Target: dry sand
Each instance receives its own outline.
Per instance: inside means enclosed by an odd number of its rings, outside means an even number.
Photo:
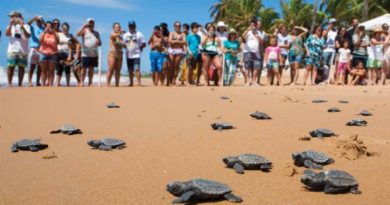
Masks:
[[[229,184],[235,193],[244,199],[243,204],[287,204],[291,205],[312,204],[390,204],[390,87],[237,87],[223,88],[197,87],[157,88],[147,86],[139,88],[18,88],[0,89],[0,204],[170,204],[174,197],[165,190],[166,184],[174,180],[186,180],[199,177],[212,179]],[[335,158],[336,162],[325,169],[339,169],[349,172],[357,178],[363,194],[326,195],[305,190],[299,180],[304,168],[295,168],[296,173],[291,177],[286,175],[293,169],[291,152],[312,149],[324,152]],[[222,162],[223,156],[254,152],[272,160],[274,167],[270,173],[249,170],[243,175],[238,175],[231,169],[227,169]],[[337,140],[348,140],[352,134],[358,134],[368,151],[379,153],[371,157],[364,156],[354,160],[349,160],[342,156]],[[111,136],[127,141],[127,148],[108,152],[94,150],[87,146],[86,140]],[[13,142],[23,138],[39,138],[50,145],[48,149],[36,153],[28,152],[10,153],[10,147]],[[333,139],[314,139],[300,142],[298,138],[308,135],[308,131],[321,127],[333,129],[339,136]],[[49,131],[65,123],[70,123],[82,129],[85,134],[73,136],[50,135]],[[367,127],[348,127],[344,124],[363,109],[371,110],[374,116],[364,118],[369,122]],[[211,130],[210,123],[220,120],[233,123],[238,129],[220,132]],[[257,121],[250,118],[249,114],[257,110],[267,112],[273,119],[269,121]],[[121,109],[109,110],[104,106],[113,101],[120,105]],[[314,97],[327,99],[329,103],[311,104]],[[342,113],[327,113],[327,109],[334,106],[341,108]],[[222,95],[231,97],[231,101],[219,99]],[[337,103],[342,99],[349,100],[349,104]],[[217,204],[231,204],[223,200]]]

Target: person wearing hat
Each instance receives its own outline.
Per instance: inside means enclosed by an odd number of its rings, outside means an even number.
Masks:
[[[227,26],[226,25],[223,21],[219,21],[217,24],[217,29],[216,33],[217,37],[221,40],[222,44],[226,41],[228,36],[228,32],[226,30]]]
[[[381,38],[383,30],[381,29],[382,28],[378,27],[374,29],[374,33],[371,39],[370,40],[370,46],[367,47],[368,58],[367,62],[368,74],[368,80],[370,85],[372,85],[377,84],[378,76],[379,76],[379,72],[382,68],[383,51],[385,43],[385,41]]]
[[[30,68],[28,78],[29,82],[29,86],[32,86],[32,79],[35,68],[37,68],[36,82],[36,86],[40,86],[40,80],[41,70],[39,64],[39,54],[38,50],[40,46],[40,36],[41,34],[44,30],[44,21],[42,16],[36,16],[26,23],[30,26],[30,32],[31,36],[29,44],[30,44],[30,49],[28,57],[30,64]]]
[[[22,14],[16,11],[13,11],[8,15],[10,18],[9,24],[6,30],[6,34],[9,38],[9,42],[7,52],[7,61],[8,69],[7,73],[8,81],[8,86],[11,87],[12,85],[12,81],[15,67],[18,66],[18,78],[19,76],[18,85],[22,86],[23,79],[24,75],[24,70],[27,65],[28,45],[28,39],[30,36],[30,29],[28,24],[24,24]]]
[[[88,18],[85,24],[80,29],[77,33],[77,37],[78,36],[82,37],[82,65],[80,73],[80,82],[79,86],[83,87],[86,75],[87,68],[88,70],[89,81],[88,85],[91,86],[93,82],[94,71],[94,67],[98,67],[98,49],[101,45],[101,41],[100,36],[98,32],[94,30],[95,24],[95,22],[93,18]]]
[[[224,65],[225,65],[223,76],[223,85],[226,86],[230,86],[232,85],[235,78],[236,73],[238,64],[238,59],[237,54],[239,53],[240,49],[240,43],[237,39],[238,35],[237,31],[233,28],[231,28],[228,32],[227,39],[223,44],[223,48],[222,50],[225,55],[225,61]]]
[[[129,75],[130,82],[129,86],[133,86],[134,72],[137,80],[137,85],[140,86],[141,84],[141,74],[140,70],[141,60],[141,54],[146,45],[143,34],[136,29],[136,22],[134,21],[129,21],[128,24],[129,31],[124,34],[123,38],[124,38],[126,53],[126,59]]]
[[[352,55],[353,53],[352,67],[354,67],[356,66],[358,61],[362,61],[366,68],[368,55],[367,52],[367,48],[370,44],[370,40],[365,31],[365,27],[363,26],[358,26],[355,33],[352,38],[352,42],[354,46],[353,45],[353,50]]]
[[[328,66],[330,68],[333,63],[335,58],[336,46],[336,42],[337,32],[335,26],[336,22],[337,22],[335,18],[331,18],[328,23],[328,27],[327,30],[324,30],[326,37],[325,48],[323,52],[323,58],[324,64]]]

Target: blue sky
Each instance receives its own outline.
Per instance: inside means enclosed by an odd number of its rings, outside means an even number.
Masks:
[[[64,22],[68,22],[71,27],[71,33],[75,33],[85,21],[88,17],[93,17],[96,22],[96,30],[100,32],[103,43],[103,56],[102,65],[103,69],[107,67],[107,60],[106,60],[109,36],[113,22],[119,22],[125,30],[127,27],[127,21],[132,20],[137,21],[138,30],[142,32],[147,40],[151,33],[153,27],[161,22],[168,22],[171,31],[174,22],[178,20],[184,23],[190,23],[194,21],[203,24],[210,21],[209,12],[210,6],[216,3],[216,0],[192,0],[194,1],[185,0],[91,0],[0,0],[0,29],[4,32],[0,42],[0,66],[6,67],[6,52],[8,40],[4,33],[9,21],[7,14],[12,10],[17,10],[22,12],[26,21],[37,15],[42,15],[47,20],[57,18]],[[149,67],[148,49],[142,54],[142,70],[148,71]],[[271,0],[262,2],[267,6],[279,10],[279,1]],[[127,70],[125,65],[122,70]]]

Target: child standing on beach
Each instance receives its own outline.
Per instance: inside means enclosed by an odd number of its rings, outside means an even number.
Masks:
[[[268,80],[268,85],[270,85],[272,80],[272,76],[276,76],[277,80],[277,84],[275,85],[279,86],[281,82],[281,79],[279,71],[279,63],[281,59],[281,51],[280,47],[277,46],[276,38],[275,37],[271,37],[270,40],[270,46],[266,48],[265,53],[265,60],[268,71],[268,76],[267,74]]]
[[[344,85],[344,83],[345,75],[346,71],[350,69],[350,62],[352,58],[351,51],[349,48],[349,41],[344,41],[343,43],[343,47],[338,50],[338,54],[336,62],[336,69],[337,67],[335,83],[336,85],[340,85],[340,84]]]

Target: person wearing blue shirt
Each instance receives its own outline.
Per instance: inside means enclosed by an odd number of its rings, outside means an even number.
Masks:
[[[42,17],[43,16],[36,16],[27,23],[30,27],[31,38],[30,39],[30,50],[28,58],[29,58],[30,65],[30,69],[28,78],[29,82],[29,86],[32,86],[32,78],[35,68],[37,68],[37,74],[36,85],[40,87],[40,73],[39,58],[39,54],[38,50],[40,46],[40,36],[44,29],[44,21]]]
[[[232,85],[235,78],[238,63],[238,59],[237,55],[240,49],[240,43],[237,39],[238,34],[234,28],[230,29],[228,33],[228,37],[226,41],[224,41],[223,51],[225,55],[225,63],[223,79],[223,85],[226,86],[230,86]]]
[[[193,32],[186,37],[187,46],[187,50],[188,68],[189,68],[188,75],[188,82],[190,85],[194,84],[193,79],[193,72],[195,68],[197,71],[196,85],[200,85],[199,84],[201,73],[202,63],[201,56],[199,52],[199,46],[201,42],[201,37],[197,34],[198,30],[198,24],[196,23],[192,23],[191,26],[191,31]]]
[[[325,42],[322,36],[322,28],[318,26],[316,26],[314,30],[312,35],[310,35],[305,44],[306,54],[306,71],[304,77],[304,85],[306,85],[306,82],[308,77],[312,72],[311,79],[311,85],[315,85],[315,81],[317,77],[317,72],[321,65],[322,61],[323,51]]]

